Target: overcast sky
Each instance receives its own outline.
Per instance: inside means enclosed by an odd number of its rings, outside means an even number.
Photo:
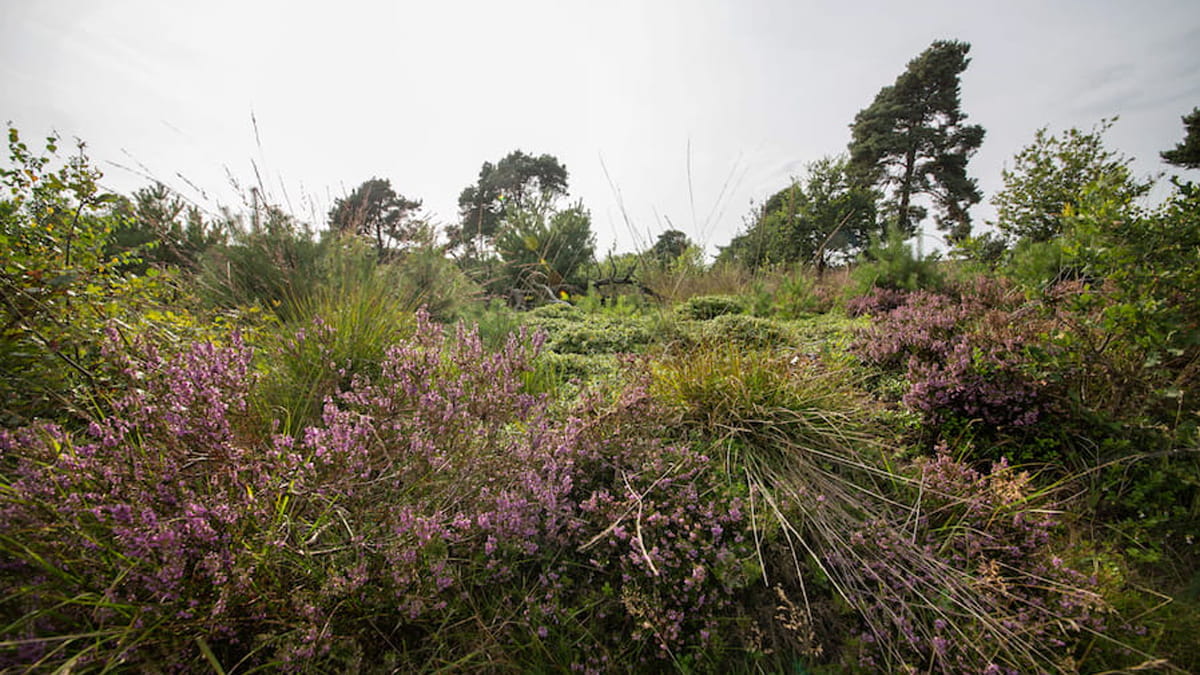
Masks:
[[[459,191],[475,181],[482,161],[496,161],[514,149],[556,155],[569,169],[571,194],[591,209],[601,252],[645,246],[670,224],[713,249],[735,235],[753,200],[764,200],[816,158],[845,151],[853,116],[935,39],[971,42],[971,63],[962,80],[963,110],[988,133],[969,169],[989,197],[999,188],[1001,167],[1044,126],[1090,128],[1102,118],[1120,115],[1108,145],[1134,157],[1139,174],[1164,170],[1157,153],[1183,139],[1181,116],[1200,104],[1200,0],[939,2],[809,2],[777,0],[660,0],[332,1],[0,0],[0,116],[34,139],[52,130],[87,141],[110,186],[126,193],[148,181],[108,161],[151,175],[210,208],[234,201],[227,174],[247,185],[255,183],[254,161],[269,193],[307,221],[321,220],[331,201],[370,177],[387,178],[406,197],[421,199],[436,223],[454,221]],[[978,224],[992,215],[982,204],[972,211]]]

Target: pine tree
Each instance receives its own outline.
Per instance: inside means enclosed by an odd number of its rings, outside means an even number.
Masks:
[[[852,140],[849,145],[852,171],[862,184],[876,186],[892,191],[889,206],[897,226],[904,232],[913,233],[926,214],[925,209],[913,202],[916,195],[927,195],[936,207],[938,228],[947,232],[951,241],[960,241],[969,235],[971,227],[968,209],[983,198],[975,181],[967,175],[966,164],[981,144],[985,133],[981,126],[964,124],[966,116],[960,109],[960,76],[969,63],[967,42],[937,41],[911,62],[894,83],[881,89],[870,106],[860,111],[852,125]]]
[[[1200,108],[1195,108],[1191,113],[1182,118],[1186,131],[1184,140],[1177,144],[1174,149],[1161,152],[1160,156],[1168,163],[1185,168],[1194,169],[1200,168]]]

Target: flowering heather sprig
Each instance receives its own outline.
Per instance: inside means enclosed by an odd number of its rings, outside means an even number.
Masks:
[[[882,316],[903,304],[910,293],[906,290],[877,287],[873,287],[867,295],[858,296],[847,301],[846,306],[847,313],[850,317],[869,316]]]
[[[407,668],[424,668],[427,659],[489,654],[590,670],[643,659],[650,663],[734,642],[732,623],[719,621],[746,578],[744,560],[751,555],[740,505],[727,479],[696,451],[656,440],[667,436],[644,391],[630,387],[614,399],[593,395],[568,414],[551,416],[548,399],[523,393],[523,382],[542,337],[515,336],[498,352],[485,351],[476,331],[460,328],[453,336],[420,315],[415,336],[390,348],[376,379],[360,376],[325,401],[321,422],[294,433],[266,436],[247,403],[257,384],[250,367],[251,353],[235,336],[225,348],[202,343],[170,357],[138,343],[129,353],[108,352],[130,383],[108,418],[73,436],[49,425],[0,435],[0,450],[11,469],[0,497],[0,567],[6,639],[21,649],[0,653],[6,665],[59,662],[189,670],[210,654],[226,665],[271,665],[291,670],[352,667],[355,658],[377,663],[388,651]],[[513,652],[512,644],[572,645],[561,657]],[[96,634],[86,653],[59,649],[58,635]]]
[[[982,421],[990,429],[1030,426],[1044,415],[1042,383],[1036,375],[1036,360],[1032,354],[1044,325],[1019,311],[992,307],[1008,301],[1003,290],[984,285],[960,300],[924,292],[911,293],[903,303],[883,316],[861,336],[854,349],[864,361],[889,369],[905,369],[909,388],[902,399],[907,406],[923,414],[926,420],[937,426],[953,418]]]
[[[925,291],[909,293],[902,303],[879,318],[855,346],[856,351],[869,362],[886,367],[902,366],[914,357],[921,361],[939,361],[952,351],[965,323],[972,315],[971,308],[950,297]]]
[[[243,441],[251,353],[235,334],[226,348],[203,343],[168,358],[137,342],[132,355],[116,356],[128,380],[127,393],[112,402],[113,414],[72,437],[53,426],[34,427],[8,437],[6,453],[15,463],[4,500],[0,504],[0,529],[8,534],[1,551],[6,595],[25,597],[27,617],[42,616],[39,598],[95,596],[97,603],[65,604],[44,621],[38,618],[17,630],[22,636],[88,629],[122,638],[121,632],[161,621],[176,622],[207,635],[230,637],[238,632],[237,625],[255,605],[246,599],[255,572],[237,542],[271,509],[253,496],[270,492],[271,477]],[[16,592],[24,579],[42,580],[31,592]],[[43,649],[48,643],[29,643]],[[87,658],[103,658],[100,651]]]
[[[936,457],[919,459],[914,466],[920,490],[919,509],[901,530],[884,522],[870,523],[851,535],[849,548],[830,557],[834,567],[857,561],[862,572],[860,594],[864,616],[875,617],[860,636],[863,665],[876,668],[912,667],[924,672],[1023,672],[1062,669],[1063,650],[1089,631],[1104,631],[1107,606],[1097,592],[1097,580],[1070,568],[1053,553],[1052,534],[1058,523],[1052,513],[1031,491],[1029,474],[1016,472],[1001,460],[985,475],[941,452]],[[926,561],[913,564],[905,552],[920,550]]]

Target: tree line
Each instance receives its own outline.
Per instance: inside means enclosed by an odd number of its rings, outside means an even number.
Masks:
[[[718,261],[755,269],[780,265],[806,264],[820,270],[871,255],[871,244],[911,238],[931,222],[948,244],[964,256],[992,262],[1018,246],[1051,240],[1061,229],[1062,214],[1076,205],[1085,186],[1102,185],[1119,199],[1132,200],[1147,194],[1151,183],[1134,178],[1127,159],[1103,147],[1103,134],[1114,121],[1106,119],[1090,132],[1072,129],[1058,136],[1043,128],[1003,174],[1004,189],[992,197],[998,213],[991,232],[975,237],[970,212],[983,196],[967,165],[987,135],[980,125],[970,124],[961,104],[961,76],[969,64],[969,43],[938,40],[917,57],[853,119],[846,153],[810,162],[803,173],[752,210],[741,229],[719,252]],[[399,193],[386,178],[372,177],[333,203],[327,215],[330,233],[356,235],[371,244],[379,262],[393,262],[417,250],[444,256],[490,293],[501,295],[515,290],[542,293],[584,289],[595,274],[596,243],[590,210],[570,196],[568,168],[555,156],[514,150],[498,160],[483,162],[475,181],[460,191],[458,219],[440,230],[421,212],[422,201]],[[132,223],[118,229],[117,246],[129,250],[156,240],[163,243],[145,262],[182,263],[224,239],[283,227],[283,214],[257,210],[248,224],[228,214],[215,228],[160,185],[142,190],[123,203]],[[685,233],[673,228],[663,232],[636,262],[666,268],[696,247]],[[1177,148],[1161,153],[1164,160],[1181,167],[1196,168],[1200,148],[1200,107],[1183,119],[1187,135]]]

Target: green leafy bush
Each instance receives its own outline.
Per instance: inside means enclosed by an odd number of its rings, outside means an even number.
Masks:
[[[943,286],[943,279],[937,268],[937,259],[932,257],[923,257],[914,252],[912,246],[906,243],[906,235],[896,230],[890,230],[886,237],[874,238],[862,257],[862,261],[851,273],[857,287],[856,295],[863,295],[874,287],[898,290],[935,290]]]
[[[0,426],[12,426],[38,416],[61,420],[71,413],[82,414],[88,403],[77,393],[100,384],[98,340],[104,326],[114,319],[139,330],[157,327],[185,334],[195,328],[181,302],[167,303],[180,295],[173,286],[171,273],[152,267],[139,276],[126,271],[137,261],[136,251],[112,252],[113,233],[124,221],[112,208],[118,197],[99,188],[100,173],[90,162],[80,141],[77,155],[60,161],[57,135],[46,138],[44,155],[30,149],[14,127],[8,130],[9,166],[0,170],[6,193],[0,201],[0,400]]]
[[[726,314],[698,324],[694,329],[695,339],[700,342],[717,343],[725,342],[755,349],[767,349],[785,347],[793,342],[794,337],[784,325],[774,320],[738,314]]]
[[[678,306],[675,311],[680,318],[703,321],[712,319],[719,316],[745,313],[747,309],[746,302],[740,296],[718,295],[694,296]]]

